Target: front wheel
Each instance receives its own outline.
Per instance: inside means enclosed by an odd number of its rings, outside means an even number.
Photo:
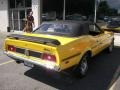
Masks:
[[[107,49],[108,53],[111,53],[113,51],[114,45],[114,41],[112,41],[112,42]]]

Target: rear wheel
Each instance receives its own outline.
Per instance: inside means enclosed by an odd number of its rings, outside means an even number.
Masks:
[[[85,54],[82,58],[79,64],[75,70],[76,73],[75,73],[78,77],[78,75],[82,77],[86,75],[88,68],[88,61],[89,55],[87,54]]]

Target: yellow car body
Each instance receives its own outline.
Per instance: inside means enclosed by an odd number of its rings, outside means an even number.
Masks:
[[[113,41],[114,37],[112,32],[102,31],[100,33],[96,35],[92,35],[88,34],[89,35],[83,35],[75,37],[70,37],[53,35],[43,34],[29,33],[25,33],[21,35],[18,35],[14,34],[10,35],[5,39],[4,48],[4,52],[9,56],[18,60],[19,61],[23,62],[24,64],[29,63],[33,65],[41,66],[45,68],[57,71],[62,71],[74,66],[78,65],[80,62],[82,57],[87,53],[89,53],[92,58],[94,56],[105,49],[110,46]],[[57,45],[49,43],[43,43],[35,42],[36,38],[38,38],[56,40],[60,42],[61,43]],[[47,55],[47,58],[51,60],[45,60],[45,55]],[[51,58],[56,60],[54,60],[52,61]],[[20,36],[21,38],[21,39],[19,38]],[[35,39],[33,38],[34,36],[35,38]],[[25,39],[28,38],[27,40]],[[34,40],[31,40],[32,39]]]

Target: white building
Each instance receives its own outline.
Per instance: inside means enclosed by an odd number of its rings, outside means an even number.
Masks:
[[[120,14],[120,9],[118,9],[118,14]]]
[[[37,27],[41,22],[41,17],[40,19],[42,12],[42,0],[0,0],[0,32],[7,32],[9,29],[12,30],[20,31],[23,30],[24,24],[24,20],[23,20],[26,16],[28,12],[29,9],[32,9],[33,10],[33,14],[35,22],[35,26]]]

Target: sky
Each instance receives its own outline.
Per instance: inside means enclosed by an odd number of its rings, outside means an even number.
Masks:
[[[118,9],[120,9],[120,0],[107,0],[109,5],[110,5],[110,7]]]

